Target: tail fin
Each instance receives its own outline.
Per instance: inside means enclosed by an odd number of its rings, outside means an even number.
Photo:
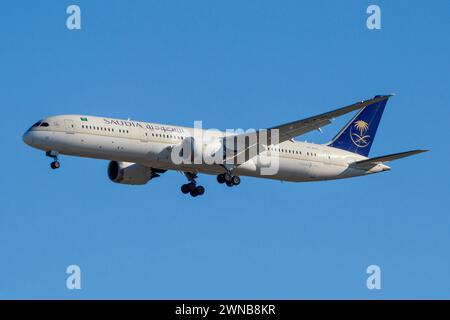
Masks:
[[[373,104],[367,106],[357,113],[355,117],[349,122],[346,125],[335,137],[328,145],[332,147],[341,149],[362,155],[366,157],[368,156],[377,131],[378,126],[387,102],[391,95],[386,95],[384,99]],[[379,98],[384,96],[377,96],[374,98]]]

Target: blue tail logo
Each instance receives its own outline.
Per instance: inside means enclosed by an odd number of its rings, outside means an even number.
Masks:
[[[370,135],[366,135],[369,129],[369,124],[366,122],[362,120],[357,120],[352,124],[350,132],[350,136],[352,141],[356,146],[361,148],[365,148],[369,145],[370,141]],[[357,131],[356,133],[353,131]]]
[[[383,96],[377,96],[373,99],[379,99],[378,101],[371,104],[362,109],[336,136],[329,145],[331,147],[337,148],[362,155],[367,157],[369,153],[375,137],[376,132],[389,97],[384,95],[385,99],[379,100]]]

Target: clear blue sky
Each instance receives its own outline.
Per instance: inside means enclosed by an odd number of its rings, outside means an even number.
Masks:
[[[0,104],[3,114],[1,141],[0,298],[412,298],[450,298],[450,241],[448,120],[450,116],[449,1],[259,1],[57,1],[3,1],[0,10]],[[432,149],[430,153],[392,163],[392,172],[350,180],[304,184],[292,184],[243,177],[240,187],[229,189],[217,184],[214,177],[202,176],[199,181],[207,188],[205,196],[193,199],[181,194],[178,187],[186,180],[178,173],[169,173],[141,188],[111,184],[106,175],[107,161],[62,157],[62,169],[53,173],[44,154],[23,144],[20,136],[32,123],[47,115],[78,113],[128,118],[190,126],[194,120],[203,120],[205,128],[262,128],[309,116],[380,94],[398,93],[388,104],[370,155],[375,156],[418,148]],[[382,31],[369,31],[366,27],[366,7],[374,2],[382,7]],[[74,263],[82,268],[82,291],[66,290],[66,267]],[[366,268],[373,263],[382,268],[382,291],[369,291],[366,287]],[[66,7],[71,4],[81,5],[82,31],[66,30]],[[332,137],[342,126],[346,118],[302,139],[323,143]]]

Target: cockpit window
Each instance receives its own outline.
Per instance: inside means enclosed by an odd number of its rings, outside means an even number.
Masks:
[[[32,128],[37,127],[43,122],[39,121],[37,122],[30,127]]]
[[[49,123],[45,122],[42,122],[40,125],[40,127],[49,127]]]

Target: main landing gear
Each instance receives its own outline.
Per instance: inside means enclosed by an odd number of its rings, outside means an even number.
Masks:
[[[223,174],[219,174],[217,177],[217,181],[221,184],[225,183],[228,187],[236,186],[240,184],[240,179],[238,176],[234,176],[229,172],[227,172]]]
[[[197,175],[193,173],[187,173],[186,171],[185,175],[190,182],[181,186],[181,191],[184,195],[189,193],[192,197],[195,197],[203,195],[205,191],[204,187],[200,185],[197,185],[197,183],[195,179],[197,178]]]
[[[50,167],[55,170],[55,169],[59,169],[61,165],[59,161],[58,160],[58,152],[54,151],[47,151],[45,155],[55,160],[52,163],[51,161]]]

